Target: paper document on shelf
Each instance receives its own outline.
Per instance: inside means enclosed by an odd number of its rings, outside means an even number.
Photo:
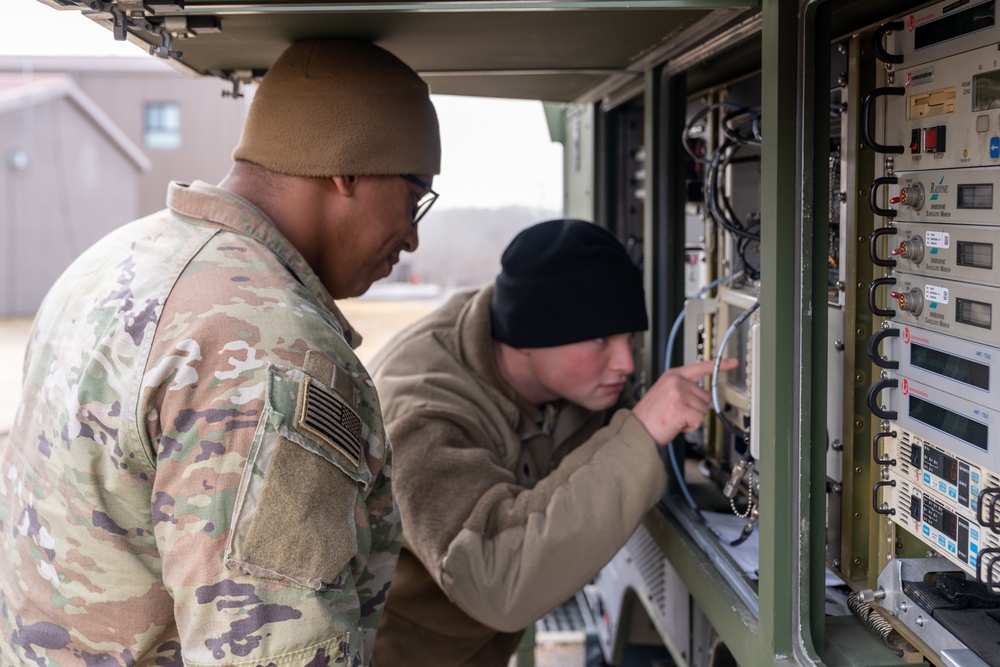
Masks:
[[[747,522],[747,518],[741,518],[733,514],[705,511],[700,512],[709,525],[719,534],[726,551],[748,577],[754,580],[758,579],[759,559],[759,537],[758,530],[759,526],[755,526],[754,530],[746,540],[737,546],[730,544],[739,537]],[[825,586],[835,586],[843,584],[840,578],[827,568]]]

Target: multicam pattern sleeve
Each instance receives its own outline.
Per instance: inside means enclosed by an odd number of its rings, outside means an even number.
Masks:
[[[83,256],[55,286],[37,319],[27,365],[24,402],[9,443],[0,444],[0,545],[13,562],[0,570],[0,663],[51,665],[367,665],[399,544],[398,513],[389,490],[390,456],[374,387],[344,337],[353,335],[302,259],[253,208],[205,185],[171,191],[174,213],[157,215],[123,228]]]

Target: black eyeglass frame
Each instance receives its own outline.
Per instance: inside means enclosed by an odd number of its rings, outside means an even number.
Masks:
[[[402,174],[400,177],[412,184],[416,185],[425,191],[413,209],[413,219],[411,224],[415,226],[428,212],[440,195],[436,192],[426,183],[419,178],[411,174]]]

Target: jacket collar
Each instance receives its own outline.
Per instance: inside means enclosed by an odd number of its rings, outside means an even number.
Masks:
[[[490,303],[494,288],[492,284],[478,291],[467,303],[459,316],[458,327],[458,338],[459,354],[476,374],[505,399],[502,403],[498,403],[511,423],[517,425],[520,414],[533,423],[540,423],[544,415],[539,408],[520,397],[501,377],[496,360],[495,342],[492,336],[490,316]]]
[[[471,368],[496,395],[502,396],[504,400],[497,402],[512,425],[524,436],[542,431],[553,436],[556,443],[561,442],[596,415],[585,408],[566,401],[539,407],[520,397],[501,377],[496,361],[495,344],[491,331],[490,302],[495,287],[491,285],[479,290],[464,306],[458,320],[458,340],[459,354]]]
[[[201,181],[190,183],[172,182],[168,188],[167,205],[175,214],[199,220],[212,222],[236,233],[253,238],[267,247],[296,278],[333,315],[334,323],[350,346],[355,349],[362,343],[362,337],[349,323],[315,273],[302,256],[264,213],[248,201],[230,192]]]

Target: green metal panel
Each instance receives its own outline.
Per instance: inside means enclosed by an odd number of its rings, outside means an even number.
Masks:
[[[758,635],[758,620],[753,610],[732,586],[726,585],[727,578],[721,568],[726,558],[724,551],[706,552],[684,525],[674,515],[682,510],[671,504],[667,512],[654,510],[646,514],[643,524],[683,580],[700,584],[691,588],[691,594],[740,665],[746,667],[783,664],[792,665],[793,661],[779,661],[760,643]]]
[[[799,32],[802,50],[802,116],[801,165],[802,209],[800,219],[802,256],[801,325],[802,354],[800,452],[799,522],[807,528],[800,532],[798,563],[808,576],[802,577],[793,628],[799,632],[799,651],[822,650],[825,638],[826,482],[827,377],[828,331],[828,271],[827,266],[830,201],[830,93],[828,77],[804,74],[830,72],[830,9],[826,0],[805,3]]]
[[[207,14],[218,15],[272,13],[288,14],[301,13],[359,12],[439,11],[443,12],[553,10],[595,10],[615,8],[638,8],[705,9],[751,7],[754,3],[750,0],[469,0],[465,1],[445,0],[429,0],[406,2],[334,2],[319,0],[312,2],[289,3],[277,1],[213,0],[207,3],[190,0],[183,8],[173,8],[163,13],[174,15],[192,15]],[[101,12],[88,10],[86,14],[98,14]]]
[[[516,650],[514,663],[516,667],[534,667],[535,663],[534,656],[535,646],[536,628],[535,624],[531,624],[525,630]]]
[[[762,7],[762,223],[761,356],[776,363],[765,363],[759,370],[761,453],[760,579],[756,586],[742,578],[716,540],[705,534],[683,505],[668,499],[646,517],[643,523],[684,581],[694,582],[691,595],[741,666],[793,665],[895,665],[904,663],[853,617],[825,617],[825,479],[827,287],[826,255],[829,218],[829,87],[830,9],[826,0],[798,4],[781,0],[767,0]],[[646,72],[645,141],[650,182],[658,184],[652,204],[647,203],[644,225],[649,263],[663,262],[664,219],[670,209],[669,168],[665,167],[664,116],[676,112],[657,102],[659,87],[670,85]],[[857,328],[855,346],[866,340],[870,326],[854,307],[858,296],[851,293],[848,323]],[[849,256],[867,254],[867,235],[863,230]],[[871,491],[864,474],[872,468],[864,461],[854,487]],[[647,269],[647,286],[656,290],[663,275]],[[854,534],[853,544],[868,545],[868,535]],[[861,456],[871,456],[862,441]],[[858,223],[870,230],[871,221]]]
[[[849,47],[849,74],[854,80],[846,100],[848,113],[852,114],[850,150],[855,154],[850,162],[852,173],[848,183],[853,186],[854,215],[847,220],[847,227],[841,232],[848,235],[849,260],[845,267],[846,296],[845,329],[849,333],[846,348],[849,371],[845,378],[845,390],[852,392],[844,410],[850,408],[849,438],[845,438],[844,501],[846,505],[842,514],[842,534],[844,538],[841,569],[851,581],[863,587],[874,586],[879,568],[877,561],[880,542],[876,522],[871,521],[871,490],[877,474],[872,460],[871,441],[874,431],[871,414],[866,407],[866,393],[872,381],[872,366],[867,355],[867,343],[875,325],[873,316],[867,305],[867,289],[875,275],[875,267],[868,259],[868,243],[875,224],[873,213],[867,204],[868,188],[875,176],[875,155],[861,140],[858,131],[862,98],[875,87],[876,62],[868,49],[861,46],[869,39],[870,33],[863,33],[860,38],[851,40]]]
[[[543,112],[545,115],[551,141],[566,144],[566,116],[565,112],[567,105],[562,103],[542,102]]]
[[[645,161],[647,201],[643,209],[642,232],[645,258],[644,267],[644,286],[647,313],[653,313],[651,329],[643,337],[643,355],[646,363],[641,368],[649,368],[646,379],[647,386],[656,380],[662,367],[662,357],[660,340],[665,340],[662,319],[658,316],[663,309],[657,306],[660,298],[667,299],[671,291],[676,294],[678,274],[657,274],[657,266],[662,272],[666,253],[662,251],[667,222],[660,213],[664,204],[662,198],[654,191],[657,183],[667,176],[666,169],[661,176],[659,149],[660,134],[665,130],[660,111],[660,81],[654,69],[644,72],[644,84],[643,142],[646,153]],[[668,308],[674,314],[677,303],[669,303]],[[649,257],[655,257],[655,261],[648,261]]]
[[[799,283],[800,251],[796,243],[796,223],[798,214],[796,166],[797,128],[797,4],[786,0],[765,0],[763,4],[762,102],[761,255],[761,359],[775,360],[759,369],[760,414],[760,482],[762,489],[759,526],[760,618],[759,638],[765,653],[784,657],[791,654],[792,601],[795,593],[792,574],[798,565],[793,559],[793,541],[799,539],[799,518],[793,511],[793,499],[798,492],[795,471],[797,416],[789,407],[797,404],[801,372],[790,353],[799,349],[796,287]]]

